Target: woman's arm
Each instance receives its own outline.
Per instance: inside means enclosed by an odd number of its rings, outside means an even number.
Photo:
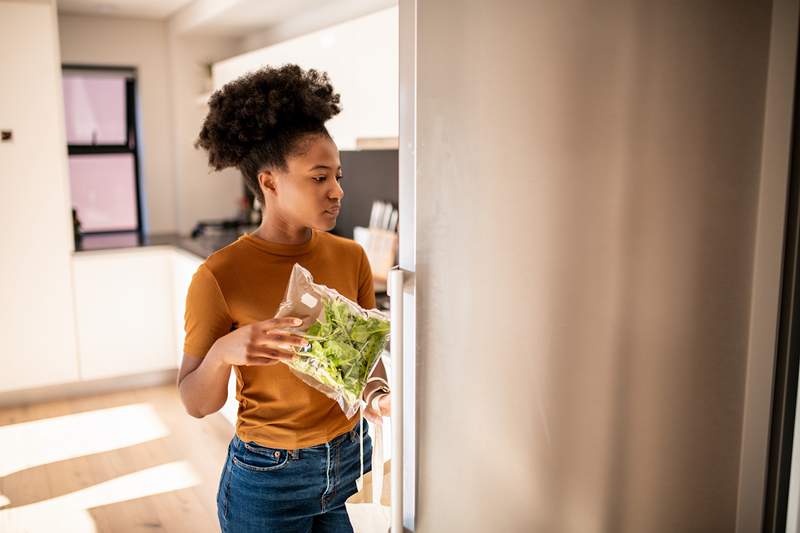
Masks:
[[[218,339],[214,343],[206,355],[202,358],[184,354],[178,380],[178,385],[182,401],[187,412],[192,416],[201,418],[222,408],[227,398],[228,383],[232,365],[267,366],[276,364],[281,360],[291,359],[294,355],[293,347],[303,347],[308,343],[304,338],[279,329],[302,324],[302,320],[292,317],[271,319],[242,327]]]
[[[364,416],[371,422],[378,424],[382,423],[382,417],[386,416],[390,416],[391,397],[386,370],[381,357],[376,365],[367,381],[362,397],[366,405],[364,412]]]
[[[383,357],[381,356],[367,380],[366,386],[362,395],[362,399],[368,404],[370,404],[373,396],[381,392],[389,392],[389,385],[387,373],[383,361]]]
[[[213,347],[205,357],[200,357],[184,354],[178,378],[178,384],[182,402],[188,414],[197,418],[201,418],[222,408],[227,399],[229,377],[231,370],[231,366],[220,361],[218,354]]]

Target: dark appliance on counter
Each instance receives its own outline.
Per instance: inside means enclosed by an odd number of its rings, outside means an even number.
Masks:
[[[387,149],[371,150],[344,150],[340,151],[343,178],[342,185],[344,192],[341,211],[336,226],[331,233],[353,239],[353,227],[358,226],[369,227],[373,203],[377,201],[383,201],[397,207],[398,203],[399,161],[397,149]]]

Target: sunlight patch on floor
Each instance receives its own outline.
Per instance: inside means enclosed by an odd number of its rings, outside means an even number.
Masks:
[[[167,436],[169,431],[151,404],[141,403],[103,409],[4,426],[0,427],[0,478],[22,470],[58,461],[104,452],[138,444]]]
[[[61,496],[27,505],[4,510],[0,509],[0,531],[7,533],[66,531],[73,533],[96,533],[96,527],[88,509],[191,487],[200,484],[200,477],[190,464],[184,461],[176,461],[132,473]]]

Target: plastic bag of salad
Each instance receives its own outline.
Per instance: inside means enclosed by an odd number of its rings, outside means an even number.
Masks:
[[[290,361],[284,361],[298,378],[337,402],[349,419],[361,408],[361,397],[367,382],[388,342],[390,330],[390,321],[387,314],[375,309],[367,310],[327,286],[315,283],[310,272],[298,264],[294,264],[285,295],[274,318],[290,316],[302,319],[303,325],[286,330],[308,339],[309,345],[303,349],[296,349],[296,357]]]

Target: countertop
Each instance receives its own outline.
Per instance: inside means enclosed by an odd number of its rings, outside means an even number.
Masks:
[[[201,258],[205,259],[213,253],[238,239],[240,233],[231,232],[203,235],[193,239],[189,236],[173,233],[155,234],[147,235],[140,239],[137,234],[129,233],[84,236],[75,250],[76,253],[87,251],[106,250],[170,245],[191,253]]]

